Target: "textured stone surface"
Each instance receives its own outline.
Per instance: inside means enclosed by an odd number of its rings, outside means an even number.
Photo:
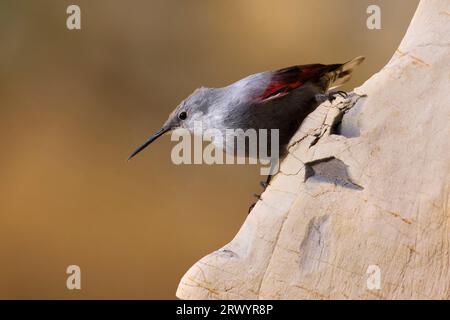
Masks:
[[[450,2],[446,0],[422,0],[405,37],[391,61],[346,100],[339,98],[331,104],[325,103],[309,116],[293,139],[289,155],[234,239],[223,248],[201,259],[183,276],[176,295],[183,299],[341,299],[450,298],[449,214],[450,168],[450,106],[449,91],[450,69]],[[377,265],[381,272],[381,288],[372,290],[367,287],[367,270],[370,265]]]

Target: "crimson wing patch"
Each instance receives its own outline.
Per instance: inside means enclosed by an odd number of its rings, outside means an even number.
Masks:
[[[266,101],[281,97],[286,95],[293,90],[301,86],[308,81],[319,78],[328,72],[340,66],[338,65],[310,64],[312,65],[294,66],[274,71],[270,82],[266,89],[260,97],[261,101]]]

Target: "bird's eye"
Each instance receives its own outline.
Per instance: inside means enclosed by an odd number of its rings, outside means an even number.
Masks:
[[[183,111],[184,112],[181,112],[178,116],[179,119],[181,120],[185,120],[187,117],[187,113]]]

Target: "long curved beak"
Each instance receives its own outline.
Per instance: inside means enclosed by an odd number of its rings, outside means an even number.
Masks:
[[[144,149],[154,141],[165,133],[171,130],[171,128],[169,127],[164,127],[155,133],[139,147],[132,153],[128,159],[128,161],[130,160],[136,155]]]

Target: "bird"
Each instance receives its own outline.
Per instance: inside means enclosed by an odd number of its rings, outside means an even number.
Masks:
[[[271,150],[270,138],[265,141],[269,153],[275,151],[282,159],[287,153],[287,147],[290,140],[296,132],[305,118],[327,99],[333,100],[336,95],[345,95],[345,92],[334,90],[349,80],[355,67],[361,64],[365,58],[361,55],[345,63],[335,64],[315,64],[297,65],[276,70],[257,73],[248,76],[224,87],[216,88],[202,87],[196,90],[176,107],[161,128],[133,152],[127,160],[130,160],[165,133],[180,128],[186,129],[193,134],[195,122],[201,122],[203,130],[216,129],[219,134],[226,135],[226,129],[278,130],[278,150]],[[221,147],[227,153],[236,153],[236,144],[223,143],[221,139],[216,139],[222,143]],[[246,144],[242,152],[245,157],[249,157],[249,146]],[[271,173],[265,183],[261,183],[264,189],[270,181]],[[258,139],[258,149],[262,144]]]

